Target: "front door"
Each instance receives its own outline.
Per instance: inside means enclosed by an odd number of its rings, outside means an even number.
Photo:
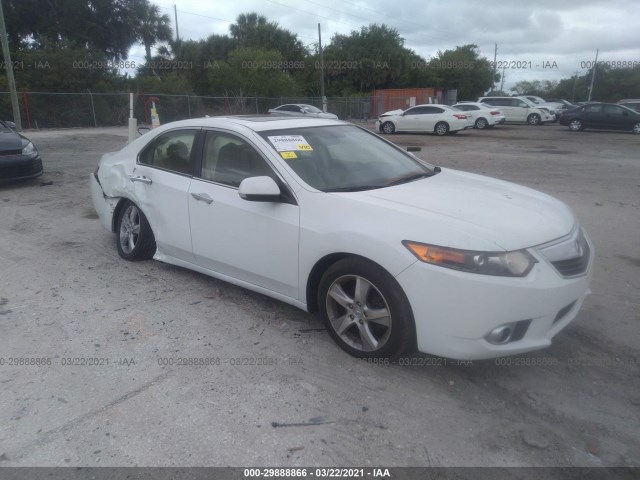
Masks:
[[[281,181],[271,166],[248,139],[226,131],[208,130],[205,137],[200,171],[196,175],[191,183],[188,197],[193,248],[196,263],[205,268],[226,276],[262,287],[285,296],[298,299],[298,263],[299,207],[290,203],[280,202],[260,202],[243,200],[238,193],[238,186],[245,177],[268,176]]]

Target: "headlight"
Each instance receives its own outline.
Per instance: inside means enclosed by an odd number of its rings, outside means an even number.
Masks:
[[[22,153],[24,155],[32,155],[37,154],[37,150],[33,143],[32,142],[28,142],[23,146]]]
[[[524,250],[508,252],[486,252],[454,249],[404,240],[402,244],[422,262],[471,273],[500,276],[523,277],[529,273],[537,261],[531,254]]]

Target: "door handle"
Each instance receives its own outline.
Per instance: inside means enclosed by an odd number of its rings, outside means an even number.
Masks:
[[[136,176],[130,175],[129,178],[131,182],[140,182],[148,185],[152,184],[152,180],[151,179],[144,176]]]
[[[204,193],[199,194],[197,193],[191,193],[192,197],[199,201],[203,201],[207,203],[208,204],[212,204],[213,200],[208,194]]]

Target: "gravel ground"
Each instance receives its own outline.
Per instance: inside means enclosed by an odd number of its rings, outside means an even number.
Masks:
[[[0,406],[0,466],[585,466],[640,466],[640,272],[640,136],[626,133],[597,132],[572,133],[560,126],[507,125],[484,131],[465,131],[456,136],[396,135],[387,137],[402,146],[421,145],[423,157],[438,165],[481,173],[530,186],[554,195],[572,207],[594,241],[597,254],[591,294],[574,323],[557,336],[551,349],[496,361],[456,362],[428,356],[416,356],[413,366],[367,364],[349,357],[332,342],[318,318],[266,297],[187,270],[153,261],[129,263],[118,258],[114,236],[100,226],[90,200],[88,178],[102,153],[119,149],[126,143],[126,128],[28,132],[43,156],[46,174],[37,180],[0,187]],[[177,365],[178,358],[191,358],[204,365]],[[74,359],[89,359],[98,365],[76,365]]]

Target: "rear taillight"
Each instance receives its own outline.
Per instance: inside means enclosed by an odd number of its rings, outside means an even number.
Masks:
[[[490,114],[493,115],[499,115],[502,113],[499,111],[491,111]]]
[[[467,117],[466,115],[460,114],[454,114],[454,116],[458,119],[466,119]]]

